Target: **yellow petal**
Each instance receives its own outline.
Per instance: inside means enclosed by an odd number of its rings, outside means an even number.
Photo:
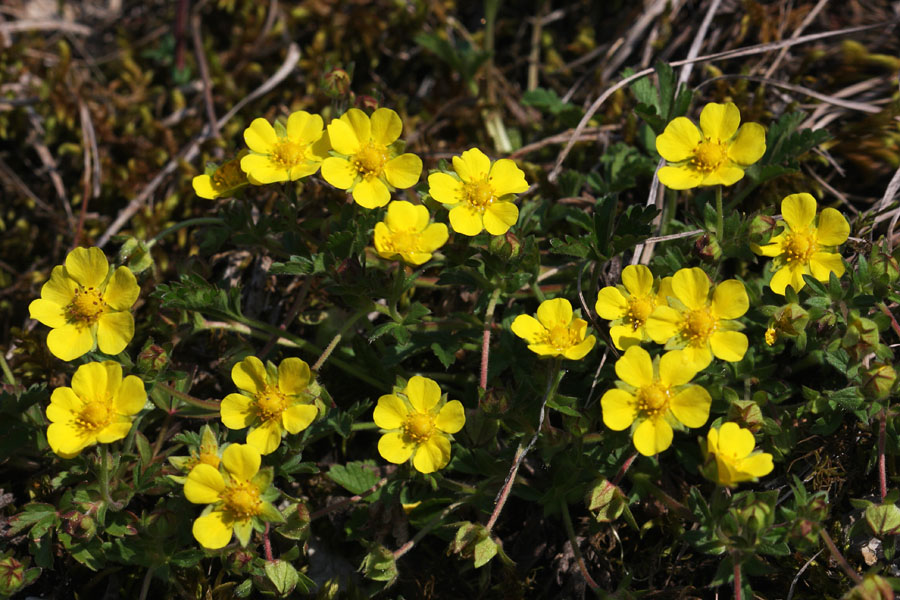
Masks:
[[[700,125],[703,135],[714,140],[719,140],[723,141],[728,140],[734,136],[740,123],[740,114],[739,110],[735,104],[729,102],[724,104],[714,103],[710,103],[705,106],[701,112],[700,119]]]
[[[340,121],[350,125],[355,137],[359,142],[362,145],[371,140],[371,126],[369,118],[361,109],[351,108],[341,116]],[[337,146],[336,140],[332,139],[332,143],[339,152],[344,153]]]
[[[692,385],[678,392],[670,401],[670,409],[678,421],[691,428],[701,427],[708,419],[711,402],[711,398],[706,389],[698,385]]]
[[[789,226],[792,231],[802,231],[811,225],[816,213],[817,204],[814,198],[808,193],[791,194],[784,198],[781,204],[782,216]]]
[[[619,431],[624,430],[630,427],[637,415],[636,404],[636,398],[631,394],[617,388],[613,388],[605,392],[601,399],[602,415],[604,424],[610,429],[614,431]]]
[[[212,550],[223,548],[228,544],[232,537],[234,524],[232,519],[222,511],[214,511],[195,520],[192,529],[193,536],[204,548]]]
[[[248,481],[258,472],[261,462],[261,457],[258,451],[248,444],[232,444],[225,449],[222,459],[222,463],[227,471],[233,476],[240,480],[244,480]]]
[[[324,160],[321,166],[321,175],[328,183],[337,188],[346,190],[350,188],[357,179],[357,171],[347,159],[336,157],[329,157]]]
[[[844,243],[849,236],[850,228],[848,221],[840,212],[832,208],[825,208],[819,215],[816,233],[817,241],[821,244],[827,246],[837,246]]]
[[[194,177],[192,180],[192,186],[197,196],[207,199],[216,199],[220,194],[214,187],[213,188],[211,175],[203,174]]]
[[[460,205],[450,210],[449,217],[450,223],[453,230],[461,234],[469,236],[474,236],[480,233],[483,229],[482,213],[479,211],[467,205]]]
[[[784,296],[787,285],[791,284],[792,275],[791,268],[785,265],[775,272],[769,283],[771,290],[775,293]],[[795,289],[795,291],[799,291],[799,289]]]
[[[448,434],[454,434],[461,430],[465,424],[465,413],[462,405],[458,400],[453,400],[448,402],[443,406],[435,419],[434,425],[440,430]]]
[[[62,423],[74,420],[82,408],[84,404],[71,388],[67,387],[58,387],[53,390],[51,397],[51,402],[46,411],[46,415],[49,421]]]
[[[718,452],[718,429],[710,428],[708,432],[706,449],[709,454],[714,454]]]
[[[720,452],[731,455],[739,459],[746,457],[752,453],[756,444],[755,439],[751,431],[743,428],[732,422],[725,422],[719,429],[719,441],[718,448]]]
[[[536,319],[529,315],[518,315],[514,320],[511,326],[511,330],[519,337],[525,340],[530,344],[538,344],[547,336],[547,329]]]
[[[671,351],[666,353],[660,358],[659,369],[659,379],[662,384],[668,386],[676,386],[685,384],[691,380],[697,373],[685,365],[683,355],[677,351]]]
[[[665,186],[671,189],[678,190],[692,189],[699,186],[704,178],[704,174],[693,169],[689,165],[671,166],[667,165],[662,167],[658,172],[658,180]]]
[[[710,337],[709,344],[713,353],[717,358],[730,362],[736,362],[742,359],[748,347],[748,338],[742,333],[734,331],[726,331],[720,330],[714,332]]]
[[[97,441],[101,443],[111,443],[125,438],[131,430],[132,423],[132,419],[128,417],[120,417],[120,420],[111,423],[96,432]]]
[[[260,359],[253,356],[249,356],[234,365],[231,373],[232,379],[238,389],[246,392],[254,397],[266,387],[267,383],[267,375],[265,367]]]
[[[718,317],[724,319],[735,319],[744,315],[747,311],[749,307],[749,300],[744,285],[738,280],[731,279],[723,282],[717,285],[713,294],[712,307],[713,313]]]
[[[143,381],[139,377],[132,375],[128,375],[120,384],[114,394],[113,399],[113,405],[117,413],[121,415],[135,415],[143,409],[146,404],[147,396]]]
[[[607,320],[616,320],[624,317],[628,308],[627,300],[617,288],[613,286],[606,286],[599,291],[597,300],[595,304],[595,310],[600,317]]]
[[[94,347],[95,341],[90,329],[86,327],[77,327],[74,325],[65,325],[65,326],[51,330],[47,337],[47,342],[48,348],[53,355],[64,361],[71,361],[83,355],[89,351]]]
[[[388,206],[384,222],[389,229],[394,232],[405,231],[420,231],[428,223],[429,217],[428,209],[424,206],[420,205],[416,205],[404,200],[392,201]]]
[[[96,362],[92,362],[79,366],[72,378],[71,386],[74,393],[85,402],[90,402],[107,399],[108,385],[110,370],[106,367],[104,363]],[[121,367],[119,367],[119,378],[121,378]],[[117,366],[117,363],[111,363]]]
[[[114,273],[108,284],[104,294],[104,299],[110,307],[118,311],[125,311],[130,309],[136,301],[139,295],[140,289],[137,283],[134,275],[128,267],[124,266],[120,266]]]
[[[302,164],[291,167],[288,172],[289,180],[294,181],[312,175],[320,168],[320,161],[308,161]]]
[[[43,324],[53,328],[57,328],[65,326],[68,321],[62,306],[51,301],[40,298],[32,301],[29,305],[29,310],[30,318],[35,319]]]
[[[249,432],[246,439],[247,445],[258,450],[260,454],[265,455],[272,453],[280,446],[283,430],[281,422],[274,419],[271,419],[263,422]]]
[[[405,402],[398,397],[392,394],[388,394],[380,397],[373,412],[373,420],[378,427],[385,429],[398,429],[402,427],[406,420],[409,410]]]
[[[233,393],[226,396],[220,404],[220,414],[223,424],[230,429],[242,429],[250,426],[256,419],[255,403],[249,398],[242,394]]]
[[[635,332],[630,325],[625,325],[611,326],[609,333],[615,347],[620,350],[625,350],[631,346],[640,344],[643,340],[643,328]]]
[[[106,354],[115,355],[123,351],[134,336],[134,320],[131,312],[108,312],[100,316],[97,326],[97,341],[100,351]]]
[[[447,242],[449,235],[448,230],[446,225],[442,223],[435,223],[427,226],[421,235],[419,242],[419,249],[424,252],[431,253],[441,247]]]
[[[377,143],[388,146],[398,139],[402,131],[402,122],[398,114],[391,109],[382,107],[374,111],[370,120],[371,134],[371,139]]]
[[[463,183],[450,175],[445,173],[434,173],[428,176],[429,194],[436,200],[444,204],[457,204],[464,201],[464,188]]]
[[[244,132],[244,139],[248,147],[254,152],[262,154],[268,154],[272,152],[274,146],[278,139],[275,131],[272,125],[264,118],[255,118]]]
[[[537,311],[537,319],[544,327],[550,330],[556,327],[568,327],[572,320],[573,316],[573,312],[572,307],[569,301],[563,298],[554,298],[556,299],[546,300],[540,304]]]
[[[519,193],[525,192],[529,186],[525,178],[524,172],[510,159],[500,159],[493,164],[490,170],[488,181],[496,196],[501,197],[508,194]]]
[[[218,501],[221,493],[225,490],[225,483],[223,477],[217,469],[205,463],[202,463],[195,466],[188,475],[184,487],[185,496],[190,502],[198,504],[211,504]]]
[[[678,270],[673,277],[672,286],[675,296],[689,309],[693,310],[707,306],[708,296],[710,284],[709,278],[702,269],[695,267],[693,268],[687,268]]]
[[[337,153],[347,156],[355,155],[359,150],[363,141],[367,141],[368,137],[360,140],[350,122],[342,118],[332,120],[327,129],[329,140],[332,147]],[[325,170],[323,162],[323,176]]]
[[[70,423],[51,423],[47,430],[47,439],[52,451],[63,458],[72,458],[79,453],[86,447],[95,443],[95,437],[88,432],[74,428]]]
[[[410,457],[415,447],[414,444],[406,442],[402,434],[398,432],[391,432],[383,435],[379,440],[377,448],[380,455],[389,462],[396,464],[401,464],[407,461]]]
[[[761,477],[771,473],[774,467],[772,454],[767,453],[760,453],[747,458],[742,461],[741,468],[749,475],[755,478]]]
[[[285,430],[292,434],[296,434],[305,429],[314,421],[318,414],[318,410],[315,405],[298,403],[285,409],[282,413],[282,424]]]
[[[432,379],[416,375],[410,378],[404,392],[414,410],[420,413],[429,413],[439,403],[441,396],[441,391],[439,385]]]
[[[108,262],[103,251],[96,247],[86,248],[80,247],[70,251],[65,260],[66,273],[84,287],[91,287],[98,288],[106,279],[109,268]]]
[[[512,202],[494,202],[486,208],[483,217],[484,228],[492,235],[501,235],[507,232],[511,226],[515,225],[518,219],[518,208]]]
[[[380,179],[374,178],[360,180],[353,189],[352,194],[356,203],[365,208],[370,209],[378,208],[386,205],[390,200],[390,192],[384,183]]]
[[[725,164],[703,178],[700,184],[702,186],[722,185],[727,186],[733,185],[743,178],[745,173],[743,169],[732,164]]]
[[[624,268],[621,275],[622,283],[631,295],[638,296],[647,296],[651,294],[653,283],[653,275],[649,268],[643,265],[629,265]]]
[[[287,181],[290,172],[281,165],[274,162],[269,155],[248,154],[241,159],[241,168],[248,176],[253,178],[259,184],[266,184]]]
[[[731,160],[743,166],[748,166],[757,162],[764,154],[766,150],[766,136],[765,129],[760,125],[756,123],[746,123],[739,128],[735,138],[728,148],[728,155]]]
[[[473,148],[464,152],[461,156],[452,158],[454,169],[463,182],[469,183],[474,182],[479,182],[487,179],[489,175],[491,167],[490,159],[481,151],[477,148]]]
[[[834,272],[839,279],[843,274],[845,270],[843,261],[840,255],[835,253],[830,253],[816,252],[811,256],[809,266],[812,274],[818,281],[828,281],[830,278],[830,273]]]
[[[767,244],[757,246],[753,248],[753,251],[758,254],[763,256],[772,257],[778,256],[784,253],[784,242],[787,236],[783,233],[771,238]]]
[[[389,160],[384,166],[384,174],[390,184],[396,188],[401,189],[405,189],[413,186],[418,182],[422,171],[422,162],[420,158],[414,154],[406,153]]]
[[[581,360],[587,355],[594,346],[596,342],[596,338],[592,335],[591,335],[584,338],[582,341],[575,345],[565,349],[562,354],[566,359],[573,360]]]
[[[639,346],[632,346],[626,350],[622,357],[618,359],[615,365],[615,371],[618,377],[623,381],[628,384],[638,388],[653,384],[655,380],[654,377],[652,361],[648,352]]]
[[[286,128],[288,138],[295,143],[307,144],[311,144],[319,140],[323,134],[324,123],[321,116],[311,114],[305,111],[296,111],[289,115]]]
[[[684,362],[685,368],[689,368],[696,372],[703,371],[712,361],[713,355],[709,348],[709,342],[702,345],[696,346],[690,346],[678,351]]]
[[[536,344],[529,344],[528,349],[537,354],[541,356],[559,356],[561,353],[559,349],[554,345],[549,344],[545,343],[538,343]]]
[[[656,150],[666,160],[670,162],[678,162],[685,161],[692,157],[697,146],[701,140],[701,135],[695,124],[685,117],[677,117],[668,124],[663,132],[656,139]]]
[[[449,439],[443,435],[435,433],[428,440],[417,447],[413,460],[413,465],[418,471],[426,474],[434,472],[446,466],[449,461],[451,449]]]
[[[310,368],[306,362],[296,357],[290,357],[283,360],[278,367],[278,387],[281,392],[290,396],[294,396],[300,394],[305,391],[309,383],[311,377]]]
[[[68,305],[73,299],[78,285],[75,281],[66,275],[66,269],[61,264],[52,269],[50,279],[41,287],[41,298],[64,307]]]
[[[670,425],[663,419],[646,419],[636,428],[633,435],[633,440],[636,448],[643,456],[652,456],[669,448],[671,444],[673,436],[673,431]]]

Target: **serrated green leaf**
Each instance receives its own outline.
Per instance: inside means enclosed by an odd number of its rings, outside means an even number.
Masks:
[[[354,494],[361,494],[372,488],[378,482],[378,477],[376,473],[366,466],[366,463],[357,461],[348,463],[345,465],[333,465],[329,470],[327,474],[330,479]]]
[[[868,524],[874,533],[879,536],[886,535],[895,535],[900,532],[900,509],[894,504],[870,505],[865,511],[865,517]]]

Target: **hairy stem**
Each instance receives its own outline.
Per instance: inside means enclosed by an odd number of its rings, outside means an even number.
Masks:
[[[500,289],[496,287],[493,291],[489,299],[484,321],[481,362],[479,386],[481,390],[487,390],[487,381],[489,361],[490,333],[492,324],[493,316],[500,293]]]
[[[822,528],[820,528],[819,533],[834,559],[844,571],[856,584],[860,584],[862,582],[862,578],[852,567],[842,555],[827,532]]]
[[[600,587],[589,574],[578,544],[566,501],[562,500],[559,504],[564,523],[568,537],[570,543],[579,568],[585,581],[592,591],[597,591]]]

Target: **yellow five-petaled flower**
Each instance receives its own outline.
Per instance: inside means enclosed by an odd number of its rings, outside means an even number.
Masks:
[[[806,285],[802,275],[810,275],[820,281],[828,281],[832,272],[841,277],[845,270],[843,261],[839,253],[829,251],[842,244],[848,239],[850,228],[848,221],[840,212],[832,208],[825,208],[819,215],[815,225],[817,204],[810,194],[800,193],[787,196],[782,200],[781,208],[786,228],[766,244],[752,247],[755,252],[764,256],[774,257],[773,266],[775,272],[769,284],[773,292],[783,296],[788,284],[797,292]]]
[[[701,110],[699,130],[692,121],[684,117],[676,117],[656,139],[657,152],[669,163],[658,171],[659,182],[672,189],[688,189],[700,186],[724,185],[728,187],[743,178],[745,168],[758,161],[766,151],[765,129],[757,123],[746,123],[740,126],[740,110],[731,102],[725,104],[709,103]]]
[[[586,335],[587,323],[584,319],[575,318],[571,305],[568,300],[560,298],[543,301],[537,309],[537,318],[527,315],[518,315],[511,325],[512,331],[519,337],[527,341],[530,350],[541,356],[560,356],[573,360],[581,360],[593,347],[596,340],[593,335]]]
[[[448,231],[446,225],[439,223],[431,223],[428,210],[425,206],[412,204],[406,201],[394,201],[389,204],[384,221],[376,224],[374,230],[374,246],[379,255],[384,258],[393,258],[397,256],[411,265],[420,265],[431,259],[432,253],[445,244],[448,238]]]
[[[236,157],[231,159],[214,168],[207,167],[207,173],[196,176],[192,179],[192,185],[195,192],[200,198],[213,199],[230,196],[250,183],[248,176],[241,168],[241,159],[249,153],[243,149]],[[254,183],[260,184],[255,180]]]
[[[665,305],[667,296],[671,295],[670,284],[671,278],[666,278],[659,282],[658,289],[654,292],[654,279],[651,270],[643,265],[629,265],[623,269],[621,277],[625,293],[619,287],[613,286],[604,287],[599,291],[595,309],[600,317],[610,321],[610,335],[616,348],[624,350],[631,346],[650,340],[645,327],[648,318],[657,305]]]
[[[705,451],[708,466],[715,464],[715,469],[707,468],[702,469],[709,478],[723,486],[734,487],[740,482],[754,480],[771,472],[773,468],[772,454],[761,452],[754,452],[755,440],[752,432],[732,422],[725,422],[719,429],[709,428]]]
[[[384,432],[378,443],[379,454],[390,463],[401,464],[412,458],[414,468],[423,473],[431,473],[445,467],[450,459],[450,435],[459,432],[465,424],[465,415],[462,404],[456,400],[446,402],[437,383],[433,380],[422,376],[413,376],[401,392],[381,396],[374,411],[373,420]]]
[[[319,168],[324,156],[326,149],[320,141],[324,133],[322,117],[303,111],[297,111],[288,116],[287,127],[277,131],[265,118],[255,118],[244,132],[244,139],[251,152],[241,158],[240,165],[252,184],[266,184],[278,182],[291,181],[314,174]]]
[[[65,259],[65,264],[54,267],[49,280],[41,289],[41,298],[31,302],[29,309],[31,317],[52,328],[46,340],[51,353],[65,361],[74,360],[98,346],[101,352],[114,355],[122,351],[132,339],[134,332],[134,320],[129,310],[138,298],[139,288],[131,271],[123,265],[110,274],[109,264],[102,250],[96,247],[84,248],[79,247],[71,251]]]
[[[393,188],[404,189],[414,186],[418,182],[422,169],[422,160],[412,153],[398,154],[395,143],[402,132],[402,121],[395,111],[387,108],[379,108],[369,117],[361,110],[352,108],[337,119],[332,120],[327,129],[330,143],[334,151],[333,156],[326,158],[322,165],[322,176],[331,185],[351,192],[355,202],[365,208],[372,209],[387,205]]]
[[[489,158],[476,147],[452,158],[455,174],[443,173],[434,173],[428,176],[429,192],[434,199],[446,205],[450,209],[449,218],[453,230],[466,236],[474,236],[485,230],[492,235],[503,235],[518,221],[518,208],[512,202],[513,194],[524,192],[529,187],[522,170],[510,159],[500,159],[492,164]]]
[[[131,428],[136,414],[142,410],[146,403],[146,394],[143,381],[134,375],[123,378],[121,365],[112,361],[92,362],[79,366],[72,378],[71,387],[59,387],[54,390],[46,413],[50,424],[47,431],[47,439],[52,451],[64,458],[73,458],[85,448],[98,443],[108,443],[125,438]]]
[[[295,434],[307,428],[317,416],[318,410],[313,401],[315,397],[308,389],[311,377],[309,366],[301,359],[292,357],[284,359],[277,368],[271,363],[264,365],[260,359],[251,356],[234,365],[231,377],[241,393],[232,393],[225,397],[220,406],[222,422],[230,429],[242,429],[250,426],[246,441],[262,454],[269,454],[277,449],[285,432]]]
[[[730,362],[736,362],[742,359],[748,347],[747,337],[737,330],[742,327],[735,319],[745,314],[749,307],[749,300],[743,284],[736,280],[727,280],[717,285],[710,296],[710,280],[702,270],[696,267],[681,269],[672,276],[670,306],[657,306],[646,321],[646,332],[656,343],[669,344],[666,349],[680,349],[684,361],[699,371],[709,365],[713,357]]]
[[[652,360],[648,352],[639,346],[630,346],[616,363],[615,370],[621,381],[619,387],[607,391],[601,399],[604,425],[615,431],[621,431],[636,423],[632,436],[636,449],[645,456],[651,456],[668,448],[673,440],[673,426],[680,424],[693,428],[702,426],[708,419],[711,402],[710,394],[700,385],[687,385],[697,372],[684,363],[677,352],[668,352],[656,361]]]
[[[241,544],[246,545],[255,526],[261,530],[263,522],[283,522],[283,517],[269,501],[278,493],[270,488],[274,473],[271,468],[260,470],[262,456],[253,446],[241,444],[232,444],[225,449],[218,469],[207,463],[198,464],[190,471],[184,484],[185,497],[192,503],[209,505],[194,523],[192,529],[193,535],[202,546],[208,549],[218,549],[224,547],[235,534]]]

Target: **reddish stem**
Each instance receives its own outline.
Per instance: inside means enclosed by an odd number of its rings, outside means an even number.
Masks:
[[[500,288],[493,291],[489,300],[485,316],[483,334],[481,363],[479,385],[481,390],[486,391],[487,387],[487,381],[489,360],[490,332],[494,312],[500,293]]]
[[[880,415],[878,446],[878,458],[879,478],[881,499],[884,500],[887,494],[886,459],[885,449],[886,441],[886,412],[883,408]]]
[[[628,458],[622,466],[614,479],[612,483],[613,486],[617,486],[624,476],[637,457],[639,453],[635,452]]]
[[[742,590],[741,571],[740,564],[733,556],[734,574],[734,600],[742,600]]]
[[[272,550],[271,542],[269,537],[270,525],[269,523],[266,523],[266,527],[263,536],[264,550],[267,562],[274,562],[274,558]]]

